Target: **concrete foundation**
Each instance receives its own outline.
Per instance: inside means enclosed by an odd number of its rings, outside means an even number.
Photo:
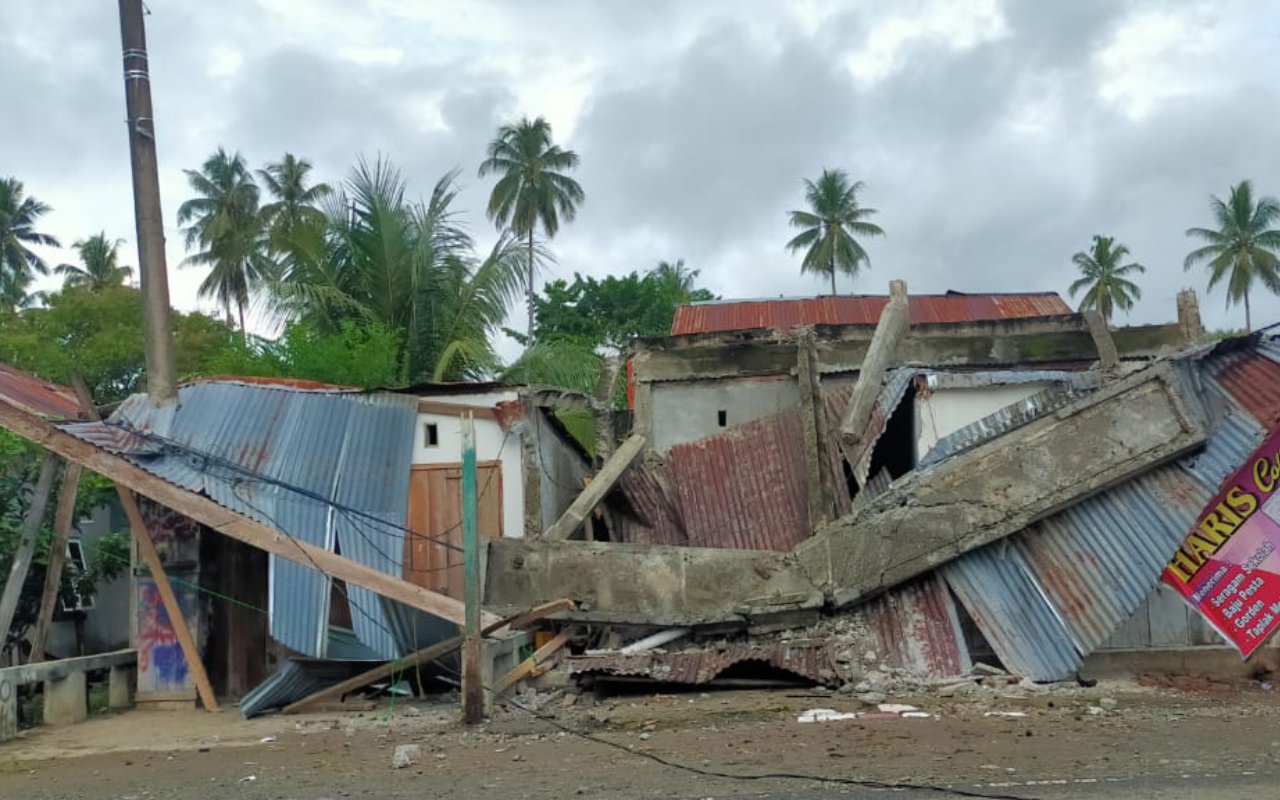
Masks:
[[[134,688],[136,681],[136,669],[131,666],[120,666],[110,668],[108,687],[108,707],[112,710],[122,710],[132,707],[133,701]]]
[[[1280,659],[1280,650],[1274,647],[1259,648],[1248,660],[1243,660],[1234,648],[1223,646],[1203,646],[1184,648],[1150,648],[1100,651],[1090,654],[1085,660],[1079,674],[1086,678],[1120,678],[1153,673],[1176,676],[1189,675],[1203,675],[1226,679],[1250,677],[1259,668],[1273,670]]]
[[[43,724],[54,726],[68,725],[84,721],[88,715],[87,681],[85,672],[77,671],[63,677],[46,680],[44,684],[43,703]]]

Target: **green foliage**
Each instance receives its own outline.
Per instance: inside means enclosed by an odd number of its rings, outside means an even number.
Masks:
[[[541,342],[567,342],[587,348],[605,347],[618,353],[634,338],[666,336],[670,333],[676,307],[684,303],[715,299],[711,292],[692,286],[699,273],[685,269],[681,261],[673,265],[665,262],[642,276],[636,272],[621,276],[608,276],[602,279],[575,274],[573,282],[559,280],[546,283],[542,296],[535,298],[535,338]]]
[[[1243,302],[1246,314],[1246,329],[1252,331],[1249,295],[1255,283],[1260,283],[1272,292],[1280,294],[1280,230],[1273,225],[1280,221],[1280,201],[1268,196],[1255,199],[1250,181],[1246,180],[1231,188],[1227,202],[1211,195],[1210,203],[1217,229],[1189,228],[1186,235],[1207,243],[1186,255],[1183,268],[1188,270],[1198,264],[1206,264],[1210,274],[1208,289],[1212,289],[1222,281],[1227,281],[1227,306]]]
[[[118,401],[139,390],[145,378],[143,299],[139,289],[116,285],[95,291],[77,286],[49,296],[47,307],[16,312],[0,312],[0,360],[49,381],[69,385],[73,374],[80,375],[99,404]],[[175,363],[180,374],[204,374],[208,360],[229,346],[233,338],[228,326],[201,314],[173,313],[175,336]]]
[[[20,540],[42,454],[36,446],[6,431],[0,431],[0,575],[7,576]],[[125,574],[130,566],[130,540],[126,533],[110,533],[99,538],[87,552],[87,571],[81,573],[69,563],[64,563],[59,597],[71,603],[77,594],[82,597],[93,594],[97,586]],[[0,644],[8,645],[20,640],[35,621],[46,576],[53,534],[52,523],[56,503],[50,502],[38,536],[35,554],[21,593],[18,607],[8,641]],[[96,474],[84,473],[77,491],[77,519],[107,502],[115,494],[111,483]]]
[[[534,337],[534,274],[537,258],[534,236],[539,225],[548,240],[555,237],[562,221],[571,222],[585,197],[580,185],[566,174],[579,166],[579,155],[553,143],[551,126],[542,116],[530,121],[526,116],[517,123],[503,125],[487,149],[487,157],[480,166],[478,174],[482,177],[492,174],[499,177],[491,192],[487,208],[488,217],[500,228],[507,228],[515,238],[528,243],[525,261],[526,297],[529,307],[529,337]]]
[[[1091,250],[1078,252],[1073,255],[1073,262],[1083,275],[1069,286],[1069,293],[1073,298],[1081,289],[1087,289],[1079,307],[1081,311],[1088,309],[1096,309],[1109,324],[1115,309],[1130,310],[1136,300],[1141,298],[1141,289],[1125,276],[1145,272],[1145,267],[1135,262],[1122,264],[1130,252],[1125,245],[1117,243],[1114,238],[1094,235]]]
[[[344,322],[332,333],[320,331],[306,323],[291,323],[279,340],[267,340],[254,337],[233,344],[210,360],[206,366],[210,374],[297,378],[368,389],[405,385],[404,370],[399,355],[402,351],[400,333],[379,323],[359,324],[349,320]]]
[[[27,290],[36,275],[48,274],[47,264],[31,249],[32,245],[59,246],[58,240],[37,230],[40,219],[51,210],[49,206],[33,197],[25,195],[24,185],[14,177],[0,179],[0,303],[10,309],[25,307],[32,299]]]
[[[104,231],[74,243],[73,248],[78,251],[81,265],[61,264],[55,269],[55,273],[64,276],[64,288],[83,286],[95,291],[122,285],[131,277],[133,271],[131,267],[119,265],[118,247],[124,242],[119,239],[109,240]]]
[[[491,375],[499,364],[490,342],[519,292],[523,268],[522,255],[504,235],[484,257],[476,257],[472,240],[458,224],[452,206],[457,194],[454,172],[441,177],[425,204],[406,199],[406,187],[398,170],[381,159],[371,165],[361,160],[330,205],[323,226],[301,226],[287,243],[281,269],[270,285],[275,311],[284,318],[306,322],[318,332],[333,334],[348,322],[361,326],[376,324],[401,336],[396,362],[405,364],[409,382],[471,379]]]
[[[796,210],[789,213],[789,225],[802,231],[786,244],[790,252],[804,251],[801,272],[830,277],[832,295],[836,293],[835,275],[840,272],[854,279],[862,267],[870,265],[869,256],[855,236],[884,236],[884,230],[864,219],[879,212],[875,209],[859,206],[857,195],[864,187],[863,182],[851,182],[844,170],[824,170],[817,181],[804,180],[808,210]]]

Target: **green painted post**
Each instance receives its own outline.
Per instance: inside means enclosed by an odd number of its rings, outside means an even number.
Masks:
[[[462,514],[465,576],[464,600],[465,604],[465,644],[463,654],[463,707],[464,721],[468,724],[481,723],[484,715],[484,692],[480,627],[481,607],[477,520],[477,478],[474,421],[470,412],[461,416],[462,460]]]

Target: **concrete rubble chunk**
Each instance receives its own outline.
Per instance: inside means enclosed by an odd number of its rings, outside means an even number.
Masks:
[[[420,758],[421,752],[421,746],[417,744],[406,744],[404,745],[398,745],[394,750],[392,762],[395,769],[403,769],[412,765]]]
[[[971,674],[979,676],[1004,676],[1010,673],[1000,668],[981,662],[975,662],[971,670]]]

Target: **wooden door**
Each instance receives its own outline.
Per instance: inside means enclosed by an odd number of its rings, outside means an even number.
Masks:
[[[462,599],[465,581],[461,516],[461,464],[413,465],[409,496],[408,526],[413,533],[405,535],[405,579],[425,588]],[[477,530],[481,542],[503,535],[501,462],[490,461],[477,464]]]

